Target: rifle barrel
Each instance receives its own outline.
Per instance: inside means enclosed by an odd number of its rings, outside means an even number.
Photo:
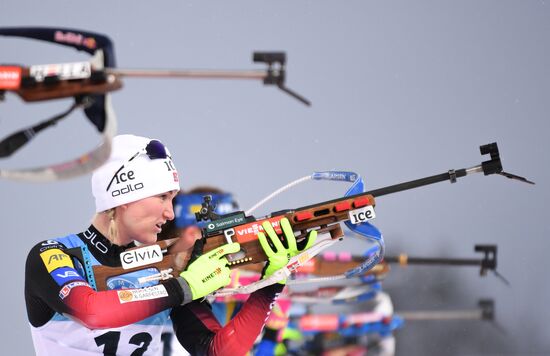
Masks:
[[[461,169],[454,171],[454,170],[444,173],[427,177],[414,180],[393,185],[373,190],[366,192],[366,193],[374,196],[375,197],[381,196],[415,188],[440,182],[450,180],[452,183],[454,179],[466,176],[467,174],[466,169]]]
[[[415,320],[419,321],[424,320],[479,320],[483,319],[483,312],[480,310],[457,310],[453,311],[396,311],[396,314],[400,316],[406,320]]]
[[[258,70],[254,71],[246,70],[190,70],[168,69],[132,69],[106,68],[104,72],[121,77],[152,78],[180,78],[203,79],[264,79],[268,76],[265,70]]]
[[[393,263],[398,263],[402,265],[420,264],[429,265],[444,265],[467,266],[479,266],[482,264],[482,260],[478,259],[470,259],[448,258],[434,258],[414,257],[410,257],[406,255],[400,255],[398,256],[385,256],[384,259],[386,262]]]

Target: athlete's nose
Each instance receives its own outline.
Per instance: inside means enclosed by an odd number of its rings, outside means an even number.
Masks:
[[[168,220],[173,220],[175,217],[173,206],[171,201],[168,201],[164,211],[164,217]]]

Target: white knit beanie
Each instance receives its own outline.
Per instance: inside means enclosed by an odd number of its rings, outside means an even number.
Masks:
[[[131,135],[118,135],[113,138],[111,154],[107,162],[93,172],[92,179],[92,192],[95,198],[96,212],[102,212],[111,208],[174,190],[180,191],[178,174],[170,156],[170,152],[165,147],[167,158],[150,158],[144,150],[152,139]]]

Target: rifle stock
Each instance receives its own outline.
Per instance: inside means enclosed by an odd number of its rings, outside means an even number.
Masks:
[[[55,75],[49,76],[42,81],[37,81],[34,77],[30,75],[30,69],[27,67],[20,67],[21,71],[21,77],[19,86],[12,90],[26,102],[31,102],[94,94],[102,94],[122,88],[122,81],[117,76],[105,74],[103,70],[92,70],[90,77],[81,79],[70,79],[72,80],[61,79]],[[6,90],[6,88],[0,88],[0,90]]]
[[[213,250],[229,242],[239,242],[241,246],[241,251],[227,256],[230,268],[238,268],[242,266],[266,262],[267,258],[257,238],[258,231],[262,231],[261,224],[266,220],[271,222],[275,230],[280,233],[278,221],[284,217],[288,218],[293,230],[302,233],[297,236],[298,240],[304,238],[308,231],[315,229],[321,234],[326,233],[330,234],[331,239],[338,239],[343,238],[344,234],[339,223],[350,219],[350,214],[369,206],[374,206],[374,199],[372,195],[366,194],[360,194],[352,197],[343,198],[317,204],[284,213],[267,216],[256,220],[254,217],[247,217],[245,222],[236,224],[228,227],[207,232],[207,228],[202,230],[203,236],[201,240],[203,253]],[[155,244],[160,246],[165,252],[162,261],[143,265],[139,267],[125,269],[121,267],[112,267],[100,265],[90,266],[94,274],[87,279],[95,279],[96,290],[107,290],[108,279],[148,268],[154,268],[159,271],[170,271],[171,276],[178,276],[185,268],[193,256],[187,252],[183,252],[175,254],[170,253],[170,247],[178,238],[160,241]],[[239,212],[239,217],[245,216],[243,212]],[[73,251],[69,251],[73,256],[78,257]],[[131,249],[139,249],[143,246]]]
[[[167,268],[171,268],[174,275],[178,275],[192,259],[196,258],[201,254],[219,247],[227,243],[239,242],[241,246],[241,251],[227,256],[231,268],[237,268],[243,266],[265,262],[267,259],[257,238],[257,233],[263,230],[261,223],[269,220],[277,233],[282,233],[278,223],[281,218],[286,217],[295,232],[299,232],[298,240],[303,239],[308,232],[313,229],[317,230],[321,233],[330,233],[331,239],[341,239],[344,235],[339,223],[345,221],[350,221],[355,224],[367,221],[375,217],[374,211],[375,197],[394,193],[440,182],[447,181],[454,183],[460,178],[475,173],[482,173],[486,175],[498,174],[524,182],[535,184],[522,177],[503,172],[497,144],[494,142],[480,147],[480,154],[485,155],[490,154],[490,160],[483,162],[479,165],[465,169],[450,170],[444,173],[393,185],[350,196],[290,210],[275,212],[265,217],[257,219],[252,216],[245,216],[244,211],[220,216],[214,213],[214,209],[210,203],[212,198],[205,195],[201,210],[195,214],[198,222],[204,220],[208,221],[206,228],[202,228],[202,238],[198,241],[192,254],[171,255],[168,251],[161,263],[154,263],[140,267],[141,269],[153,267],[160,271]],[[103,281],[107,277],[125,274],[131,270],[101,266],[94,266],[92,276],[98,273]],[[489,264],[481,263],[482,271],[496,267],[496,259],[489,259]],[[488,256],[496,254],[496,250],[484,248],[480,250]],[[98,290],[106,285],[100,280]],[[169,251],[169,244],[164,247]]]
[[[298,242],[305,237],[310,230],[317,230],[319,234],[329,233],[331,239],[343,238],[344,234],[339,223],[350,219],[350,215],[367,207],[374,207],[374,196],[364,193],[351,197],[342,198],[308,206],[289,211],[273,213],[257,220],[252,217],[245,217],[242,212],[230,215],[235,216],[235,222],[240,218],[248,221],[240,224],[232,225],[230,221],[220,217],[212,221],[220,220],[224,223],[224,227],[203,230],[204,252],[212,250],[224,244],[237,241],[241,244],[241,252],[227,256],[232,268],[239,267],[243,265],[258,263],[267,261],[267,257],[257,239],[258,232],[263,231],[262,223],[269,220],[277,233],[281,233],[279,222],[282,218],[287,218],[295,232],[299,232],[297,238]]]

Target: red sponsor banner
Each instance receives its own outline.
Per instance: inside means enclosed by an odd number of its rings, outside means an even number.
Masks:
[[[5,89],[12,90],[20,88],[21,78],[21,68],[14,66],[0,66],[0,89]]]
[[[282,232],[280,225],[280,220],[282,216],[261,220],[240,226],[234,227],[235,233],[236,238],[239,243],[244,243],[250,241],[257,240],[257,233],[265,231],[261,225],[263,221],[270,221],[276,233],[281,234]]]
[[[361,313],[353,314],[347,317],[345,322],[345,326],[353,325],[357,325],[369,323],[377,322],[382,320],[383,316],[381,313],[375,312],[363,312],[365,313]]]
[[[338,330],[339,326],[339,320],[338,315],[307,315],[300,318],[299,325],[300,330],[305,331],[333,331]]]
[[[311,274],[315,272],[316,264],[316,260],[314,259],[310,259],[301,266],[298,268],[296,272],[300,274]]]

